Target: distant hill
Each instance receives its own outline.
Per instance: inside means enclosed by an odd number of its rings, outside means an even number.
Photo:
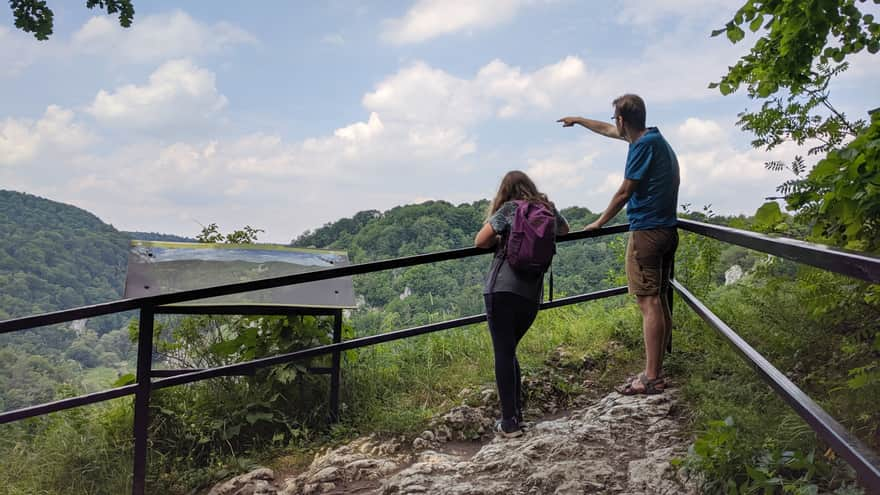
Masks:
[[[0,319],[8,318],[113,300],[121,297],[124,281],[129,237],[83,209],[20,192],[0,190],[0,267]]]
[[[182,242],[197,242],[196,238],[192,238],[170,234],[165,234],[153,232],[121,231],[121,233],[131,239],[150,241]]]

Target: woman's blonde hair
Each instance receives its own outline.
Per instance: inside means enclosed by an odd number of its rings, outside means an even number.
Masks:
[[[545,194],[539,192],[533,181],[524,172],[517,170],[508,172],[503,178],[498,190],[488,209],[487,217],[491,217],[505,202],[513,200],[525,200],[531,202],[541,203],[551,208],[554,207]]]

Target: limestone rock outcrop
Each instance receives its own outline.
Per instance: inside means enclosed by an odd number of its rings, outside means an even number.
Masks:
[[[533,423],[522,437],[512,439],[494,438],[482,444],[472,438],[486,438],[491,427],[482,409],[465,406],[458,407],[433,421],[432,428],[411,441],[402,437],[383,441],[374,437],[364,437],[341,447],[319,453],[305,471],[282,480],[272,479],[270,470],[258,470],[216,486],[209,495],[307,495],[352,494],[525,495],[602,493],[627,495],[646,494],[698,494],[696,487],[680,477],[669,461],[685,454],[689,439],[682,433],[678,394],[672,389],[654,396],[624,396],[612,393],[585,407],[559,418]]]
[[[677,397],[671,390],[661,395],[626,397],[613,393],[593,405],[562,418],[536,423],[524,436],[514,439],[497,438],[485,445],[470,459],[433,451],[425,451],[419,454],[412,465],[388,478],[376,493],[384,495],[424,493],[454,495],[581,494],[586,493],[643,494],[672,494],[697,493],[696,489],[679,478],[670,461],[686,452],[687,439],[682,436],[676,414]]]

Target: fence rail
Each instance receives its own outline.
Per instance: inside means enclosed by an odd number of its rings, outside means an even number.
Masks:
[[[0,424],[135,394],[133,495],[142,495],[145,491],[147,434],[149,403],[151,391],[221,376],[252,373],[256,369],[329,354],[334,357],[331,378],[338,382],[339,354],[344,351],[483,322],[487,315],[481,314],[365,337],[357,338],[261,359],[202,370],[175,370],[171,373],[156,373],[152,368],[153,317],[158,313],[189,313],[205,311],[191,306],[167,306],[220,296],[470,257],[490,253],[491,249],[466,248],[352,265],[305,273],[138,298],[133,298],[8,320],[0,322],[0,334],[133,310],[140,310],[138,342],[137,383],[131,385],[1,413]],[[836,451],[855,469],[861,483],[871,492],[880,493],[880,463],[877,456],[854,437],[740,337],[677,281],[673,281],[673,288],[690,307],[726,339],[772,388]],[[678,220],[680,229],[873,283],[880,283],[880,259],[865,254],[836,250],[823,246],[688,220]],[[541,303],[542,310],[624,294],[626,287],[618,287]],[[629,225],[617,225],[593,231],[574,232],[558,238],[559,243],[627,232]],[[214,309],[221,314],[261,314],[259,309],[242,306]]]

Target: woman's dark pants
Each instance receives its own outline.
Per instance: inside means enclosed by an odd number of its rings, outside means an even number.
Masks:
[[[484,295],[489,328],[493,342],[496,382],[502,410],[502,419],[510,419],[520,413],[523,406],[520,368],[516,355],[516,347],[533,322],[538,312],[538,303],[513,293],[501,292]]]

